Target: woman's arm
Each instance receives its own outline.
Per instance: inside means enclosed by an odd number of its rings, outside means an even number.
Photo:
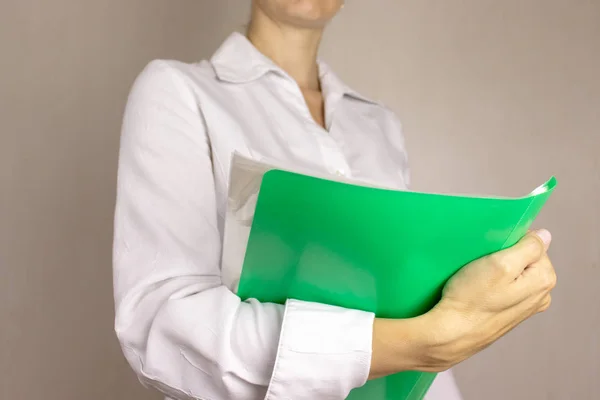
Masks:
[[[366,381],[370,367],[373,314],[312,303],[289,301],[286,306],[242,301],[221,283],[219,262],[222,242],[217,227],[216,201],[210,147],[194,94],[185,81],[186,77],[165,62],[152,62],[139,77],[131,92],[125,115],[120,150],[114,245],[114,285],[116,308],[116,331],[126,357],[142,381],[177,399],[260,399],[268,392],[268,399],[344,398],[348,392]]]

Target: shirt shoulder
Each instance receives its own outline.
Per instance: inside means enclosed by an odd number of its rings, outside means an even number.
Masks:
[[[182,61],[163,59],[158,59],[150,62],[146,68],[152,71],[162,71],[177,75],[181,79],[186,80],[190,83],[212,82],[216,81],[216,75],[213,67],[208,60],[204,60],[193,63],[187,63]]]
[[[402,135],[402,124],[401,119],[397,113],[390,107],[381,101],[379,101],[368,103],[364,103],[364,107],[366,107],[367,113],[372,119],[376,121],[377,125],[385,132],[392,135]]]
[[[156,59],[148,63],[138,75],[133,85],[132,91],[132,95],[138,93],[144,95],[159,94],[159,93],[175,95],[184,97],[188,96],[188,99],[197,98],[197,93],[211,85],[215,84],[217,79],[213,67],[209,62],[205,60],[195,63],[188,63],[176,60]]]

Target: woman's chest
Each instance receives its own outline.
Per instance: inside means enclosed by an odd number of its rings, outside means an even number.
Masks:
[[[406,188],[403,178],[406,158],[404,151],[389,140],[389,135],[401,135],[401,132],[389,132],[389,126],[376,106],[342,98],[334,105],[326,105],[325,129],[316,122],[303,96],[284,89],[260,88],[256,90],[243,90],[220,93],[201,107],[212,152],[218,203],[224,205],[227,192],[231,158],[234,152],[253,159],[283,165],[289,168],[318,173],[344,176],[348,178],[400,189]]]

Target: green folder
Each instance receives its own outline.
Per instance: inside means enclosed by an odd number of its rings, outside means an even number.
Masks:
[[[255,298],[262,302],[284,303],[288,298],[323,303],[372,312],[383,318],[410,318],[426,313],[439,301],[444,283],[464,265],[483,256],[511,246],[524,236],[557,184],[554,177],[524,198],[495,198],[433,194],[384,189],[340,182],[281,170],[272,169],[263,176],[248,240],[238,291],[242,299]],[[388,377],[370,381],[365,386],[352,390],[348,400],[422,400],[437,374],[414,371],[407,371]]]

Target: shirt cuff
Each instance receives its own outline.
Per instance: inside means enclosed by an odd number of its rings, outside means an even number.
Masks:
[[[372,341],[374,313],[347,309],[316,303],[312,303],[295,300],[288,300],[284,315],[278,351],[273,373],[265,400],[345,399],[351,390],[365,384],[369,376],[372,350]]]

